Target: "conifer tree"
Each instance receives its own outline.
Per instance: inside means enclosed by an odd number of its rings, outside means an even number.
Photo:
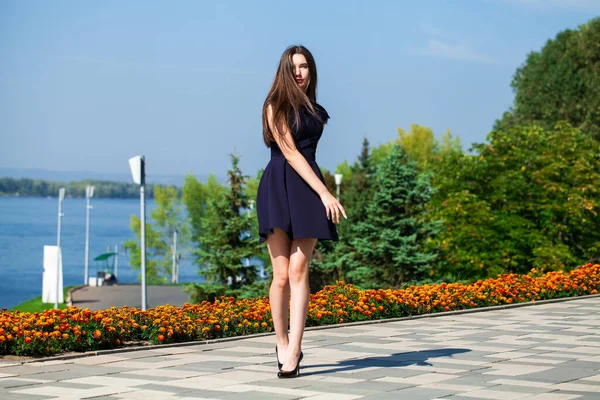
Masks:
[[[247,211],[249,204],[248,197],[245,190],[245,184],[247,177],[243,175],[239,165],[239,156],[233,154],[231,158],[232,166],[228,173],[228,187],[215,197],[208,199],[206,212],[201,223],[201,234],[198,238],[199,247],[197,253],[202,266],[200,274],[204,276],[209,283],[216,283],[226,285],[233,289],[238,289],[245,285],[251,284],[257,279],[257,265],[244,265],[260,252],[257,237],[251,234],[251,216]]]
[[[350,275],[358,285],[367,287],[398,286],[406,282],[422,279],[431,268],[437,254],[425,251],[425,242],[440,231],[439,223],[425,219],[426,205],[430,198],[432,191],[428,175],[420,174],[416,163],[407,159],[404,149],[400,146],[394,145],[390,153],[382,162],[377,171],[376,182],[376,190],[372,201],[367,208],[366,220],[359,222],[356,226],[351,245],[354,248]]]

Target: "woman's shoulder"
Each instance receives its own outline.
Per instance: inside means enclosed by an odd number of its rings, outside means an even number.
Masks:
[[[315,101],[314,100],[313,105],[318,114],[320,114],[320,115],[324,121],[325,122],[330,119],[330,117],[326,109],[320,104]]]

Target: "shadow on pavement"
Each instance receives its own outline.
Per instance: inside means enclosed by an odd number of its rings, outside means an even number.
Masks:
[[[97,300],[89,299],[84,301],[72,300],[72,304],[76,306],[79,304],[90,303],[96,303],[101,301],[99,300]]]
[[[472,350],[459,348],[444,349],[417,351],[387,355],[377,356],[359,359],[346,360],[333,364],[313,364],[301,367],[303,371],[313,368],[332,367],[332,368],[320,371],[310,372],[304,372],[303,375],[310,375],[329,374],[339,372],[349,371],[372,367],[400,367],[412,365],[430,366],[433,365],[427,362],[428,358],[444,357],[451,357],[456,354],[466,353]],[[311,356],[318,359],[318,353]]]

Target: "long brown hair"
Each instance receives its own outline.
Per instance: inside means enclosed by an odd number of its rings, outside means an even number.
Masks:
[[[291,45],[282,54],[276,74],[263,106],[262,116],[263,136],[264,141],[267,147],[271,147],[275,139],[275,132],[272,132],[269,126],[267,116],[267,108],[271,104],[273,115],[273,121],[277,134],[281,134],[286,128],[290,128],[288,124],[290,114],[293,110],[294,116],[294,123],[296,126],[300,123],[299,112],[301,106],[305,106],[311,114],[318,117],[312,103],[316,101],[317,75],[316,65],[313,57],[309,50],[300,45]],[[294,68],[292,58],[294,54],[303,54],[308,64],[309,74],[309,82],[306,93],[299,87],[295,79],[294,72]],[[281,139],[285,145],[290,145],[282,135]]]

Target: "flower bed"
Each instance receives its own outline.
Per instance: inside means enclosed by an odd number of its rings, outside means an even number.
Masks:
[[[93,312],[75,307],[62,310],[48,310],[42,313],[9,312],[4,308],[0,314],[0,355],[44,356],[73,351],[79,352],[120,347],[130,341],[148,341],[153,344],[183,342],[270,332],[273,328],[268,299],[236,300],[232,298],[222,298],[214,303],[186,304],[182,307],[164,305],[145,311],[135,308],[113,308]],[[533,269],[528,275],[507,274],[466,285],[458,283],[414,286],[404,289],[359,290],[342,282],[325,288],[310,297],[307,326],[327,325],[345,322],[384,319],[437,312],[577,296],[597,293],[600,283],[600,264],[587,264],[567,273],[553,272],[542,274]]]

